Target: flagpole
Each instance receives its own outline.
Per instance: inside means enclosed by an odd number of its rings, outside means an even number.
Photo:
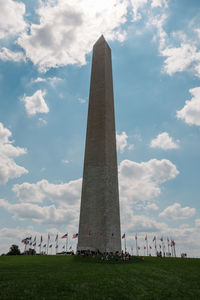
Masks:
[[[136,254],[138,257],[138,251],[137,238],[137,234],[135,235],[136,245]]]
[[[47,248],[47,254],[48,256],[49,244],[49,233],[48,235]]]
[[[169,242],[169,238],[167,238],[168,250],[168,257],[170,257]]]
[[[147,257],[148,255],[148,236],[146,241],[147,253]]]
[[[68,234],[67,232],[66,245],[66,253],[67,255],[67,251],[68,241]]]
[[[126,236],[124,240],[125,248],[125,254],[126,252]]]
[[[164,241],[162,241],[163,254],[164,257],[165,255],[164,250],[165,246],[164,245]]]
[[[173,249],[172,238],[171,240],[171,246],[170,244],[171,248],[171,255],[173,258]]]

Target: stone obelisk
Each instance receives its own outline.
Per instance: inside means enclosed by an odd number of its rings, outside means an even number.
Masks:
[[[120,213],[119,204],[118,177],[116,146],[116,137],[115,124],[114,107],[113,84],[112,72],[111,49],[102,35],[95,44],[93,48],[92,68],[91,77],[87,128],[84,166],[79,227],[79,233],[77,250],[87,250],[105,252],[112,252],[121,251]]]

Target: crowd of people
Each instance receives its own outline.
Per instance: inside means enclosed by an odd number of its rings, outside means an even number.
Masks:
[[[131,255],[127,252],[123,252],[123,250],[120,252],[116,251],[115,253],[111,252],[107,252],[101,253],[100,251],[82,250],[81,251],[77,251],[77,255],[84,256],[88,257],[88,256],[96,258],[98,258],[102,261],[106,261],[113,260],[118,261],[125,260],[123,261],[129,260],[131,259]]]

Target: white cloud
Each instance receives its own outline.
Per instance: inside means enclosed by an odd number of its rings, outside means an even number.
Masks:
[[[132,215],[132,218],[130,223],[126,222],[126,227],[125,225],[126,231],[134,233],[139,232],[161,232],[166,230],[167,229],[167,225],[165,223],[156,221],[156,220],[147,216],[143,215]]]
[[[131,213],[133,204],[137,202],[151,201],[154,198],[160,194],[160,185],[166,181],[175,178],[179,172],[177,170],[175,166],[169,160],[158,160],[154,159],[147,162],[138,163],[127,160],[121,162],[119,169],[119,181],[120,197],[122,213],[127,221],[127,214]],[[10,211],[15,213],[16,218],[17,217],[23,218],[22,212],[24,204],[31,204],[34,202],[42,203],[44,200],[49,201],[57,205],[60,210],[64,209],[64,214],[67,209],[72,213],[78,214],[80,206],[81,189],[82,179],[71,181],[67,183],[57,184],[53,184],[44,179],[34,184],[28,183],[26,182],[22,184],[15,184],[12,189],[21,203],[19,206],[10,207]],[[148,203],[148,209],[157,210],[157,205],[155,204]],[[34,206],[32,211],[38,212],[40,205]],[[50,204],[51,210],[57,211],[57,208],[51,206]],[[43,208],[42,211],[50,211],[50,208]],[[48,220],[41,216],[40,223],[43,218],[45,223]],[[31,206],[26,206],[27,211],[31,210]],[[36,221],[38,217],[29,216]],[[20,214],[16,213],[20,210]]]
[[[151,8],[152,6],[153,8],[156,7],[162,7],[162,0],[152,0],[151,4]]]
[[[162,56],[162,52],[165,47],[166,47],[166,43],[168,38],[167,34],[164,29],[164,25],[168,17],[168,16],[165,11],[160,14],[157,15],[153,15],[150,19],[148,23],[148,26],[152,26],[153,25],[157,30],[157,35],[159,42],[159,50]],[[154,39],[156,37],[155,35]]]
[[[16,62],[25,61],[25,58],[23,52],[14,52],[10,50],[7,48],[3,47],[0,52],[0,60],[7,61],[12,61]]]
[[[150,210],[157,211],[159,208],[156,203],[151,203],[147,204],[148,205],[144,208]]]
[[[126,133],[127,132],[122,132],[120,136],[120,134],[116,134],[117,150],[120,150],[121,153],[123,153],[128,144],[127,141],[128,137]]]
[[[0,39],[5,38],[11,35],[16,35],[22,32],[26,29],[27,25],[24,19],[25,11],[25,7],[24,3],[10,0],[0,0]]]
[[[86,100],[83,98],[78,98],[78,101],[82,104],[86,103]]]
[[[133,11],[133,21],[137,21],[141,19],[141,17],[142,17],[140,12],[139,12],[148,2],[148,0],[131,0],[132,7]]]
[[[48,82],[49,82],[49,83],[53,88],[58,81],[62,81],[62,79],[58,77],[49,77],[43,78],[45,77],[41,78],[43,77],[39,77],[35,79],[31,82],[35,83]]]
[[[200,228],[200,219],[196,219],[195,222],[195,226],[199,228]]]
[[[165,57],[164,64],[162,71],[170,76],[178,72],[188,71],[192,71],[196,76],[200,77],[200,52],[198,38],[199,40],[199,29],[194,27],[189,24],[187,29],[190,31],[190,36],[184,32],[179,30],[168,34],[164,28],[169,14],[167,10],[168,6],[167,1],[152,0],[151,4],[152,8],[160,6],[160,13],[156,10],[149,14],[149,18],[147,23],[147,27],[150,28],[153,26],[157,29],[157,33],[154,37],[154,42],[158,37],[159,47],[159,51],[161,56]],[[197,37],[193,37],[195,33]]]
[[[25,96],[20,100],[25,103],[25,107],[26,111],[29,116],[32,116],[38,113],[48,113],[49,111],[49,109],[45,101],[44,97],[46,94],[46,92],[41,90],[37,90],[32,96]]]
[[[63,66],[69,64],[77,64],[84,65],[86,62],[86,54],[90,52],[94,43],[101,34],[104,34],[108,40],[116,40],[123,41],[125,37],[125,32],[121,30],[121,24],[126,23],[127,6],[128,8],[128,1],[112,0],[108,1],[104,0],[98,2],[90,0],[74,0],[70,1],[64,0],[59,0],[54,2],[50,1],[40,2],[40,7],[37,11],[39,18],[39,24],[32,24],[30,28],[30,33],[24,33],[19,37],[18,42],[21,47],[25,49],[26,55],[34,64],[38,66],[40,71],[44,72],[48,70],[49,68]]]
[[[31,82],[36,83],[45,82],[48,80],[46,78],[38,77]]]
[[[53,184],[48,182],[48,181],[44,179],[34,184],[28,183],[26,182],[22,184],[15,184],[12,190],[14,191],[21,202],[39,202],[41,203],[46,198],[52,202],[57,203],[62,206],[71,205],[78,202],[80,199],[81,190],[81,186],[82,180],[80,179],[61,184]]]
[[[2,184],[6,183],[9,179],[16,178],[20,177],[23,174],[29,173],[28,172],[25,168],[20,166],[15,163],[14,158],[15,158],[22,155],[27,153],[27,150],[24,148],[16,147],[13,145],[13,141],[8,140],[11,138],[12,134],[8,129],[4,127],[4,126],[0,121],[0,184]]]
[[[151,5],[152,8],[160,7],[164,7],[162,6],[167,7],[168,7],[168,5],[167,0],[152,0]]]
[[[167,207],[164,211],[159,214],[160,217],[164,217],[168,219],[175,220],[181,220],[186,219],[192,217],[195,213],[196,212],[195,208],[185,207],[182,208],[180,203],[175,203],[172,205]]]
[[[178,143],[180,142],[178,140],[173,142],[172,136],[171,138],[167,132],[163,132],[163,133],[158,134],[158,136],[154,139],[151,141],[150,146],[152,148],[160,148],[164,150],[174,149],[178,149],[179,147]]]
[[[62,163],[65,164],[69,164],[70,161],[68,160],[62,160]]]
[[[119,152],[122,153],[124,152],[127,147],[128,150],[132,150],[134,149],[134,145],[132,144],[130,145],[129,146],[127,141],[128,137],[126,133],[127,132],[122,132],[121,134],[117,134],[116,132],[116,136],[117,150],[121,151]]]
[[[128,147],[128,150],[134,150],[134,144],[130,144]]]
[[[200,63],[200,52],[198,52],[196,46],[194,45],[189,44],[185,43],[181,43],[180,47],[167,47],[161,51],[162,56],[163,56],[167,57],[164,63],[164,67],[163,71],[168,74],[172,75],[177,72],[182,72],[188,69],[193,67],[196,71],[198,74],[198,67]]]
[[[39,121],[41,125],[46,125],[47,123],[47,121],[45,119],[41,118],[39,118]]]
[[[119,170],[120,196],[121,201],[123,206],[123,201],[128,203],[130,205],[139,201],[147,201],[159,196],[161,192],[160,185],[165,182],[176,177],[179,173],[174,164],[170,161],[166,159],[159,160],[155,159],[151,159],[150,161],[138,163],[130,160],[125,160],[120,163]]]
[[[177,118],[180,119],[184,120],[187,124],[191,125],[195,125],[200,126],[200,87],[195,87],[197,88],[190,89],[189,91],[193,97],[192,96],[191,100],[186,100],[185,105],[181,110],[177,111]]]
[[[38,223],[49,224],[66,224],[66,219],[68,223],[69,222],[72,222],[78,219],[79,214],[78,213],[78,205],[76,210],[72,207],[62,208],[58,208],[57,209],[55,205],[44,206],[42,207],[38,205],[30,203],[11,204],[7,201],[2,199],[0,199],[0,207],[2,207],[12,214],[15,219],[23,220],[30,219]]]

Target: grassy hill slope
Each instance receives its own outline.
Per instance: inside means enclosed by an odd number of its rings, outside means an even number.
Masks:
[[[0,257],[0,300],[25,299],[38,299],[36,300],[45,299],[111,299],[200,299],[200,259],[161,258],[146,257],[142,260],[134,257],[130,262],[123,262],[117,263],[113,261],[103,262],[94,258],[71,256],[18,256],[14,257]]]

